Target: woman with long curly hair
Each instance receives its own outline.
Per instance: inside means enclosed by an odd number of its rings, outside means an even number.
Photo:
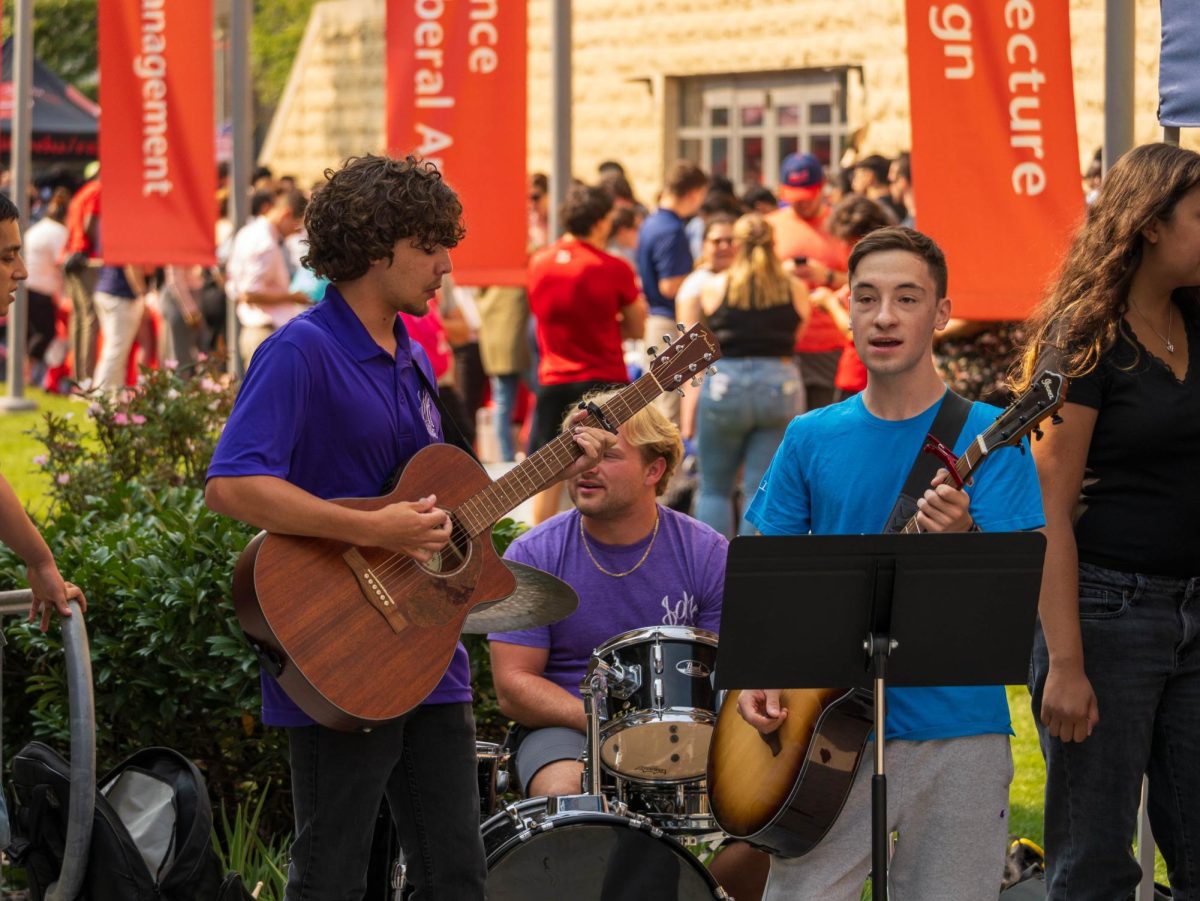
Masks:
[[[706,322],[721,344],[723,358],[717,374],[706,379],[700,396],[697,418],[697,449],[700,483],[695,516],[729,538],[738,533],[733,510],[733,495],[738,468],[743,470],[743,498],[752,497],[793,416],[804,412],[803,384],[791,354],[794,342],[810,318],[809,294],[801,282],[784,271],[775,254],[772,226],[758,213],[744,215],[734,223],[733,236],[736,257],[728,270],[713,277],[700,294],[699,319]]]
[[[1046,514],[1047,553],[1032,671],[1033,709],[1047,766],[1045,817],[1049,898],[1079,900],[1129,898],[1142,875],[1130,852],[1143,773],[1149,777],[1149,808],[1154,836],[1163,852],[1175,898],[1200,899],[1200,578],[1200,376],[1188,361],[1200,343],[1200,155],[1166,144],[1136,147],[1111,169],[1076,236],[1057,280],[1033,319],[1014,388],[1027,388],[1043,365],[1058,369],[1071,379],[1062,417],[1034,447]]]

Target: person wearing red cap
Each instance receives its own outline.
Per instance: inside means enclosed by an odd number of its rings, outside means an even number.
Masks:
[[[822,196],[825,179],[822,163],[811,153],[787,155],[782,164],[779,193],[780,199],[787,205],[766,216],[774,231],[776,255],[783,261],[795,261],[795,274],[812,289],[823,287],[836,290],[845,285],[849,248],[846,243],[830,236],[823,227],[830,211]],[[814,308],[812,319],[795,348],[806,391],[807,410],[831,404],[834,394],[834,377],[844,341],[842,334],[826,311]]]

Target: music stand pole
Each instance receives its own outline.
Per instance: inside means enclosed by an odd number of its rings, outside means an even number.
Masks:
[[[888,892],[887,878],[889,835],[887,823],[887,784],[885,766],[885,730],[886,714],[885,669],[888,656],[898,643],[883,635],[869,634],[864,644],[864,650],[871,655],[873,664],[875,744],[875,767],[872,779],[872,898],[881,901],[886,901]]]

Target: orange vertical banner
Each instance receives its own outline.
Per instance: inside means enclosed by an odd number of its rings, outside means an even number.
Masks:
[[[215,262],[216,189],[212,26],[212,0],[103,0],[99,4],[99,53],[101,116],[99,141],[104,201],[101,229],[102,255],[107,263],[211,265]]]
[[[1021,319],[1029,313],[1054,272],[1083,211],[1073,89],[1068,0],[907,0],[907,30],[912,132],[912,165],[918,227],[939,242],[946,254],[950,270],[950,292],[955,317],[986,320]]]
[[[466,285],[505,284],[524,285],[526,276],[527,209],[526,158],[526,3],[522,0],[387,0],[387,144],[391,155],[415,154],[436,164],[463,204],[467,236],[453,253],[455,282]]]

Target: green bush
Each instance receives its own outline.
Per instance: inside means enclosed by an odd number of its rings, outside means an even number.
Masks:
[[[214,798],[233,804],[270,780],[287,785],[286,734],[259,725],[258,663],[240,633],[229,597],[233,564],[253,529],[210,512],[203,503],[203,479],[218,435],[232,405],[234,390],[212,360],[191,371],[144,372],[137,388],[115,398],[95,396],[87,410],[95,433],[71,415],[48,415],[35,436],[47,450],[37,461],[50,478],[50,505],[41,528],[63,572],[85,589],[89,599],[87,622],[92,654],[98,764],[102,770],[140,747],[166,744],[194,760],[203,770]],[[10,752],[32,737],[65,745],[69,734],[66,679],[57,629],[46,635],[21,622],[9,621],[8,686],[24,684],[24,696],[9,690],[4,711]],[[0,553],[0,586],[22,584],[24,567],[6,550]],[[286,830],[290,821],[286,796],[274,798],[263,819],[266,826]]]

